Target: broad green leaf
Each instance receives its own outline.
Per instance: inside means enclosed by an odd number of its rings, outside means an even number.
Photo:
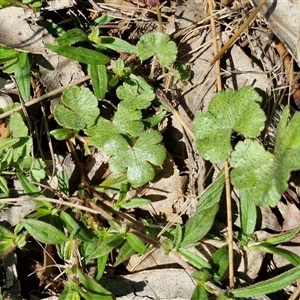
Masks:
[[[58,43],[58,44],[63,46],[67,45],[71,45],[76,43],[79,42],[83,42],[87,40],[87,36],[85,32],[82,30],[78,28],[73,28],[64,33],[59,37],[54,40]]]
[[[247,138],[253,138],[257,137],[263,128],[266,117],[263,111],[259,106],[259,104],[262,100],[258,93],[251,87],[245,87],[236,92],[230,89],[217,93],[211,101],[208,107],[208,111],[200,113],[195,117],[193,130],[196,140],[196,146],[198,151],[203,158],[212,162],[222,162],[227,159],[228,159],[232,150],[231,143],[231,137],[233,130],[241,134]]]
[[[192,252],[185,249],[178,249],[177,252],[183,256],[188,262],[190,264],[196,268],[199,269],[211,269],[211,265],[206,261],[198,255]]]
[[[5,193],[5,194],[9,194],[9,190],[8,186],[7,181],[3,176],[0,176],[0,187],[1,191]]]
[[[200,271],[196,271],[191,274],[191,277],[200,283],[202,283],[202,284],[208,281],[211,277],[210,273],[206,270],[198,270]]]
[[[203,193],[200,198],[200,200],[197,206],[197,212],[200,212],[201,210],[205,210],[213,206],[220,201],[221,197],[224,187],[225,179],[224,170],[221,170],[217,176],[213,183],[212,183],[207,187]]]
[[[17,245],[16,244],[13,239],[7,239],[5,240],[1,240],[0,243],[0,254],[6,252],[10,252],[14,249],[15,249]]]
[[[109,253],[115,248],[119,246],[124,242],[124,238],[123,234],[115,234],[111,236],[106,238],[101,242],[97,248],[89,257],[89,259],[97,258],[107,254]]]
[[[209,300],[209,298],[206,290],[203,286],[202,284],[198,284],[195,288],[193,292],[191,300]]]
[[[211,271],[213,274],[213,280],[216,282],[220,281],[224,275],[228,268],[229,264],[228,250],[227,246],[224,246],[220,248],[210,257],[209,263],[211,266]]]
[[[74,136],[76,132],[72,129],[66,128],[59,128],[61,129],[57,129],[50,131],[50,134],[57,140],[66,140]]]
[[[129,145],[126,139],[120,136],[116,136],[114,139],[110,139],[104,146],[106,153],[112,156],[109,161],[110,169],[117,174],[121,174],[127,172],[127,180],[134,185],[139,186],[154,179],[155,173],[153,165],[158,166],[162,164],[166,156],[166,151],[164,147],[158,143],[160,143],[162,139],[161,134],[154,130],[150,129],[140,134],[133,146]]]
[[[28,54],[24,52],[20,52],[19,54],[19,58],[15,69],[15,77],[20,93],[21,96],[24,102],[26,102],[30,101],[30,64],[28,56]]]
[[[80,130],[91,126],[95,123],[96,119],[99,115],[100,111],[98,108],[98,101],[97,99],[90,90],[84,87],[80,87],[74,86],[64,91],[62,97],[62,104],[57,104],[54,109],[54,115],[57,122],[62,126],[76,130]]]
[[[236,289],[234,290],[228,290],[227,295],[235,298],[245,298],[249,299],[251,297],[273,293],[282,289],[293,283],[300,278],[300,265],[289,270],[283,273],[268,280],[257,283],[245,288]]]
[[[10,240],[10,239],[12,240],[16,238],[16,235],[12,232],[4,227],[0,225],[0,243],[4,240]]]
[[[21,221],[26,229],[32,237],[39,241],[43,243],[50,244],[60,244],[64,243],[68,241],[68,239],[63,232],[62,232],[52,225],[45,222],[38,220],[30,219],[26,219]]]
[[[45,171],[46,165],[42,158],[38,158],[32,159],[32,157],[28,156],[27,156],[19,163],[20,167],[24,167],[24,166],[23,162],[26,157],[28,163],[26,167],[27,168],[22,169],[25,170],[29,172],[29,176],[31,180],[35,182],[39,182],[46,177],[46,173]]]
[[[127,106],[127,105],[122,102],[118,105],[118,108],[115,114],[113,119],[113,123],[120,133],[128,134],[135,137],[139,136],[142,131],[143,131],[144,127],[143,123],[141,122],[142,114],[141,110],[137,110]]]
[[[79,238],[81,240],[86,242],[90,242],[91,241],[91,237],[88,234],[83,227],[83,224],[81,224],[73,219],[69,214],[64,211],[63,210],[60,214],[60,216],[63,221],[65,226],[70,233],[75,232],[75,236]]]
[[[245,235],[250,235],[254,232],[256,224],[257,214],[256,207],[255,203],[250,195],[249,190],[250,189],[243,189],[241,190],[240,191],[240,209],[241,227],[242,233]]]
[[[114,267],[118,266],[118,265],[127,260],[134,254],[136,253],[136,252],[127,240],[122,246],[120,249],[114,265]]]
[[[152,128],[161,122],[165,117],[167,113],[167,111],[163,111],[157,114],[152,117],[146,118],[142,120],[146,127],[148,128]]]
[[[135,54],[137,51],[137,47],[129,43],[122,39],[114,37],[106,36],[101,36],[99,45],[103,47],[105,47],[118,52],[123,52],[131,54]]]
[[[183,236],[183,229],[181,225],[180,224],[176,224],[176,227],[174,231],[174,239],[173,244],[174,242],[174,248],[177,248],[182,240]]]
[[[159,61],[162,66],[167,67],[175,61],[177,56],[177,48],[176,44],[172,41],[170,41],[170,37],[166,34],[161,32],[157,32],[153,33],[144,34],[141,38],[137,45],[137,51],[139,58],[143,61],[155,55],[157,56]]]
[[[102,26],[107,24],[111,22],[114,18],[114,17],[106,15],[101,15],[101,16],[94,20],[94,23],[98,25],[98,26]]]
[[[108,81],[107,70],[105,65],[89,65],[88,68],[89,73],[91,77],[91,80],[93,88],[95,94],[98,99],[104,99],[106,94],[108,85]]]
[[[89,145],[93,145],[99,148],[103,148],[104,144],[111,138],[113,138],[114,135],[118,135],[119,134],[119,130],[117,128],[112,122],[101,117],[97,118],[96,122],[93,126],[84,129],[84,132],[91,137],[89,141],[88,142]]]
[[[280,166],[278,166],[274,155],[266,151],[257,141],[246,140],[244,141],[240,141],[236,146],[234,151],[231,156],[230,164],[233,169],[231,172],[231,181],[234,186],[239,189],[248,189],[249,197],[253,200],[256,205],[267,207],[276,205],[285,189],[281,190],[277,189],[278,185],[276,181],[277,173],[280,172]]]
[[[8,60],[10,60],[19,56],[19,52],[11,48],[10,48],[0,45],[0,63],[2,63]]]
[[[102,277],[106,268],[107,262],[109,255],[110,254],[107,254],[97,258],[97,271],[96,280],[99,281]],[[120,251],[119,252],[120,254]]]
[[[289,109],[287,106],[282,114],[277,130],[274,154],[267,152],[256,142],[246,141],[238,143],[235,150],[232,154],[231,165],[234,169],[231,173],[232,182],[236,188],[242,189],[249,188],[251,197],[257,205],[266,207],[277,205],[282,193],[286,190],[288,186],[287,182],[290,176],[291,171],[300,169],[300,113],[296,112],[288,123]]]
[[[21,140],[18,138],[8,138],[0,142],[0,151],[4,151],[3,150],[11,147],[18,143]]]
[[[122,86],[118,87],[117,91],[116,92],[119,99],[121,99],[123,104],[133,109],[144,109],[151,105],[151,101],[155,99],[155,93],[150,89],[144,90],[140,88],[139,87],[137,83],[130,83],[124,82]]]
[[[188,220],[184,227],[183,236],[182,242],[179,245],[180,248],[186,248],[198,242],[199,240],[200,239],[206,235],[213,225],[215,216],[219,209],[219,204],[217,203],[212,206],[204,210],[202,210],[198,212]]]
[[[147,252],[147,248],[141,239],[132,233],[128,232],[126,235],[126,238],[128,242],[134,250],[140,254],[143,254]]]
[[[126,201],[122,201],[119,205],[121,205],[119,206],[125,209],[129,209],[141,207],[145,205],[147,205],[151,203],[151,200],[142,198],[133,198],[131,199]]]
[[[76,274],[77,274],[80,281],[83,285],[85,289],[89,292],[90,292],[102,295],[111,295],[111,293],[107,290],[104,288],[92,278],[87,275],[85,275],[78,267],[77,270]]]
[[[94,50],[89,49],[81,47],[64,46],[52,45],[46,44],[45,46],[52,51],[60,55],[67,57],[67,58],[81,62],[81,63],[90,64],[104,65],[108,63],[110,59],[108,57],[101,53]]]
[[[19,171],[17,172],[17,176],[26,194],[33,197],[34,196],[40,195],[41,192],[40,191],[35,185],[30,182],[28,178],[27,178],[23,172]]]

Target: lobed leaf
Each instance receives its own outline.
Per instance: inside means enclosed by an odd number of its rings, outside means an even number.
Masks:
[[[215,95],[209,104],[207,112],[199,113],[194,120],[194,127],[193,129],[196,140],[196,146],[198,151],[203,158],[212,162],[221,162],[228,159],[232,150],[231,142],[231,137],[233,130],[248,138],[256,138],[263,128],[266,117],[263,111],[259,106],[259,104],[262,100],[252,87],[245,87],[236,92],[231,89],[228,89]]]
[[[160,144],[162,137],[160,133],[150,128],[149,130],[142,132],[137,139],[133,146],[129,145],[126,139],[121,136],[116,136],[108,141],[104,146],[106,153],[112,156],[109,161],[110,169],[117,174],[121,174],[127,172],[127,180],[134,185],[140,186],[152,180],[155,175],[154,166],[158,166],[162,164],[166,156],[166,149]]]
[[[60,125],[71,129],[80,130],[92,126],[95,122],[100,112],[98,108],[98,100],[90,90],[84,87],[80,87],[74,86],[64,91],[62,97],[62,104],[57,104],[54,109],[54,114],[55,118]]]
[[[118,87],[117,92],[116,90],[118,98],[122,100],[122,101],[125,105],[134,109],[144,109],[151,105],[151,101],[155,99],[155,94],[152,89],[149,89],[145,90],[141,89],[137,83],[132,83],[130,84],[126,82],[124,82],[122,86]]]
[[[139,58],[143,61],[155,55],[157,56],[159,61],[162,66],[167,67],[174,62],[175,62],[177,54],[177,47],[175,43],[171,41],[169,35],[161,32],[157,32],[153,33],[144,34],[141,38],[137,45],[137,51]]]

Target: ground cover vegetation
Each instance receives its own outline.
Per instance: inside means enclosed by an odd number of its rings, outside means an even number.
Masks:
[[[191,135],[194,139],[196,152],[218,173],[197,199],[197,204],[192,214],[182,222],[174,222],[169,226],[158,226],[153,219],[139,215],[139,210],[152,202],[141,192],[145,186],[163,176],[165,161],[171,158],[165,144],[167,138],[162,131],[162,125],[175,112],[171,104],[166,101],[167,90],[162,87],[170,77],[185,85],[189,80],[191,75],[186,65],[178,61],[178,47],[174,38],[160,30],[142,34],[134,43],[121,36],[108,35],[107,27],[114,21],[113,17],[103,14],[92,20],[78,16],[70,23],[45,22],[41,24],[56,38],[53,43],[44,43],[47,51],[77,62],[87,79],[85,85],[74,84],[59,91],[60,103],[43,102],[39,119],[46,117],[45,123],[36,122],[34,107],[41,104],[28,105],[35,99],[33,81],[39,79],[37,54],[4,45],[0,46],[1,71],[4,78],[14,78],[20,98],[2,109],[2,131],[0,139],[0,169],[1,211],[9,209],[18,198],[33,200],[36,206],[14,226],[0,225],[0,252],[2,258],[17,250],[23,252],[35,239],[54,261],[43,266],[59,277],[57,291],[58,299],[114,299],[115,295],[100,283],[109,270],[121,268],[134,255],[148,255],[155,249],[163,249],[164,255],[173,257],[179,265],[188,271],[195,284],[191,299],[247,299],[280,291],[300,278],[300,257],[295,253],[279,246],[293,240],[299,232],[300,227],[262,239],[256,238],[260,216],[259,208],[275,208],[288,188],[291,172],[300,170],[300,114],[287,105],[280,110],[280,118],[270,130],[270,119],[275,118],[265,110],[262,96],[250,85],[235,90],[228,88],[215,94],[205,111],[199,111],[194,118]],[[252,251],[279,255],[287,261],[291,268],[273,278],[246,283],[234,274],[233,256],[241,256]],[[225,187],[232,189],[239,207],[236,213],[239,219],[232,232],[223,231],[217,234],[215,229],[220,211],[224,207]],[[100,168],[100,178],[89,179],[85,163],[97,153],[106,157]],[[21,5],[26,10],[40,11],[44,3],[38,1],[9,2],[2,0],[2,8]],[[210,256],[205,258],[193,250],[209,239],[219,242]],[[58,171],[55,163],[58,157],[72,157],[75,170],[71,177],[65,167]],[[12,196],[18,181],[21,191],[17,197]],[[54,291],[54,279],[48,275],[52,284],[48,290]],[[229,281],[236,277],[234,286],[227,281],[229,269]],[[89,273],[92,265],[96,268],[93,274]],[[155,13],[161,18],[158,6]],[[48,156],[54,163],[50,166]],[[56,188],[50,183],[56,181]]]

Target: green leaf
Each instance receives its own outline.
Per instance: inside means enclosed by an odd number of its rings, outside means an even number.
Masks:
[[[129,134],[135,137],[139,136],[142,131],[143,131],[144,127],[143,123],[141,122],[142,114],[141,110],[136,110],[132,108],[127,106],[126,104],[120,103],[116,112],[114,116],[113,123],[120,133]]]
[[[19,56],[19,52],[13,49],[0,45],[0,63],[4,63],[6,61],[10,60]]]
[[[157,56],[159,61],[162,66],[167,67],[171,64],[176,60],[177,52],[177,48],[176,44],[172,41],[170,41],[170,37],[166,34],[161,32],[157,32],[153,33],[144,34],[141,38],[137,45],[137,51],[139,58],[143,61],[155,55]]]
[[[108,81],[107,70],[105,65],[89,65],[88,68],[89,73],[91,77],[91,80],[93,88],[95,94],[98,99],[104,99],[106,94],[108,85]]]
[[[108,57],[101,53],[93,50],[81,47],[64,46],[52,45],[47,44],[44,46],[50,50],[58,54],[66,57],[70,59],[78,61],[82,63],[89,64],[104,65],[108,63],[110,59]]]
[[[212,268],[211,270],[213,273],[213,280],[216,282],[220,281],[224,275],[228,268],[229,264],[228,250],[227,246],[224,246],[220,248],[212,255],[210,261],[209,259],[209,264],[210,264]]]
[[[180,248],[186,248],[196,243],[200,239],[206,235],[213,225],[215,216],[218,211],[219,207],[218,203],[217,203],[212,206],[204,210],[202,210],[198,212],[192,217],[188,220],[184,227],[183,238],[182,242],[179,245]]]
[[[40,190],[33,184],[32,184],[24,174],[23,172],[19,171],[17,172],[17,176],[26,194],[32,197],[39,195],[40,195]]]
[[[208,295],[206,290],[203,286],[202,284],[198,284],[194,290],[192,296],[191,300],[209,300]]]
[[[242,189],[244,190],[240,190],[240,209],[241,227],[242,233],[245,235],[252,235],[255,229],[257,216],[256,206],[249,192],[249,189]]]
[[[12,132],[13,137],[23,137],[28,136],[28,129],[21,114],[17,112],[16,112],[9,116],[8,120],[7,120],[10,128],[11,134]]]
[[[152,117],[149,117],[142,120],[146,127],[148,128],[152,128],[161,122],[165,117],[167,113],[167,111],[163,111],[157,114]]]
[[[99,281],[102,277],[104,273],[106,266],[109,255],[110,254],[107,254],[97,258],[97,271],[96,280]],[[120,254],[120,251],[119,252]]]
[[[180,224],[176,224],[176,227],[174,233],[174,239],[173,244],[174,242],[174,248],[177,248],[182,240],[183,236],[183,230],[181,225]]]
[[[274,154],[267,152],[256,142],[246,141],[238,143],[235,150],[232,154],[231,165],[234,169],[231,173],[232,182],[236,188],[242,189],[249,188],[251,197],[257,205],[266,207],[271,206],[276,206],[281,197],[281,194],[286,190],[288,186],[287,182],[290,176],[291,171],[300,169],[300,113],[297,111],[288,123],[289,109],[287,106],[282,114],[277,130]]]
[[[164,147],[158,143],[160,143],[162,139],[161,134],[154,130],[150,129],[141,133],[133,146],[130,146],[126,140],[122,136],[117,136],[113,139],[111,139],[104,145],[104,149],[108,154],[112,156],[109,161],[110,169],[117,174],[121,174],[127,172],[127,177],[129,182],[137,186],[142,185],[154,179],[155,173],[153,166],[158,166],[162,164],[166,156],[166,151]]]
[[[33,237],[37,240],[43,243],[50,244],[60,244],[64,243],[68,241],[68,239],[65,235],[65,234],[52,225],[42,221],[31,219],[27,219],[21,221],[26,229],[32,237]]]
[[[300,264],[300,257],[296,254],[290,251],[283,248],[280,248],[268,243],[264,242],[260,242],[258,243],[254,243],[252,246],[251,244],[245,249],[252,251],[259,251],[264,253],[268,253],[275,254],[282,257],[292,264],[292,265],[297,266]]]
[[[19,142],[21,140],[18,138],[6,138],[6,139],[0,142],[0,151],[2,151],[8,148],[10,148]]]
[[[230,89],[216,94],[211,101],[208,107],[208,111],[200,113],[195,117],[193,130],[196,140],[196,146],[198,151],[203,158],[212,162],[222,162],[227,159],[228,159],[232,150],[231,143],[231,135],[233,130],[243,135],[244,137],[253,138],[257,137],[263,128],[266,117],[263,111],[259,106],[259,104],[262,100],[258,93],[251,87],[245,87],[236,92]]]
[[[133,249],[133,248],[127,240],[122,246],[119,251],[118,255],[114,264],[114,267],[118,266],[118,265],[127,260],[134,254],[137,252]]]
[[[264,295],[278,291],[286,287],[294,282],[300,278],[300,264],[298,266],[290,270],[272,278],[268,280],[254,284],[248,287],[227,291],[227,295],[236,298],[245,298],[250,299],[248,298],[257,296]]]
[[[58,44],[63,46],[66,45],[70,45],[74,44],[78,42],[83,42],[87,40],[87,36],[85,32],[82,30],[78,28],[73,28],[64,33],[59,37],[55,39],[55,40]]]
[[[245,140],[246,141],[240,142],[236,145],[235,150],[232,154],[230,162],[232,168],[231,175],[231,183],[238,189],[249,189],[249,197],[254,201],[256,205],[267,207],[276,205],[285,189],[279,190],[277,189],[278,185],[276,181],[277,173],[280,172],[280,167],[277,163],[274,155],[264,150],[264,149],[257,141]]]
[[[111,236],[104,239],[93,253],[90,255],[89,259],[97,258],[107,254],[111,252],[112,250],[120,245],[124,242],[124,238],[123,234],[115,234]]]
[[[62,97],[62,104],[57,104],[54,109],[54,114],[55,118],[60,125],[71,129],[80,130],[93,125],[100,112],[98,108],[98,100],[88,88],[74,86],[64,91]]]
[[[198,255],[192,252],[185,249],[178,249],[177,252],[183,256],[188,262],[190,264],[196,268],[199,269],[211,269],[211,264],[206,261]]]
[[[133,109],[144,109],[150,106],[151,102],[151,101],[155,99],[155,94],[152,89],[150,89],[144,90],[139,87],[137,83],[133,82],[130,83],[124,82],[122,86],[118,87],[117,92],[116,90],[118,98],[122,100],[123,104]]]
[[[77,272],[76,272],[80,281],[83,285],[85,289],[89,292],[90,292],[102,295],[111,295],[111,293],[104,288],[92,278],[86,275],[78,268],[77,267]]]
[[[114,37],[106,36],[101,36],[99,45],[110,49],[119,52],[123,52],[131,54],[135,54],[137,51],[137,47],[129,43],[122,39]]]
[[[129,209],[136,208],[146,205],[150,204],[152,202],[148,199],[140,198],[133,198],[131,199],[126,201],[122,201],[120,204],[121,207],[125,209]]]
[[[30,101],[30,64],[28,56],[28,54],[24,52],[20,52],[19,54],[19,58],[15,69],[15,77],[22,99],[26,102]]]
[[[16,235],[12,232],[4,227],[0,225],[0,241],[2,242],[4,240],[10,240],[10,239],[12,240],[16,238]]]
[[[57,178],[59,190],[63,192],[65,195],[69,195],[69,180],[68,173],[65,171],[59,171],[57,174]]]
[[[1,191],[8,195],[9,194],[9,190],[8,186],[7,181],[3,176],[0,176],[0,187]]]
[[[141,239],[132,233],[128,232],[126,235],[126,239],[133,249],[141,255],[147,252],[147,248]]]
[[[96,122],[93,126],[84,129],[84,132],[92,138],[88,141],[88,145],[93,145],[99,148],[103,148],[104,145],[109,139],[114,137],[114,135],[118,135],[119,131],[113,123],[101,117],[97,118]]]
[[[66,140],[74,136],[76,132],[72,129],[66,128],[59,128],[61,129],[57,129],[50,131],[50,134],[57,140]]]
[[[203,193],[200,198],[200,200],[197,206],[197,212],[199,212],[203,210],[206,210],[211,207],[218,203],[219,203],[224,187],[225,179],[224,170],[221,170],[217,176],[213,183],[208,186]]]
[[[111,22],[114,18],[114,17],[106,15],[101,15],[101,16],[94,20],[94,23],[98,25],[98,26],[102,26],[107,24]]]

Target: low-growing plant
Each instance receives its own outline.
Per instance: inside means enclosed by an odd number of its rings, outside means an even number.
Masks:
[[[86,65],[91,78],[92,88],[74,86],[63,91],[60,103],[55,106],[53,114],[58,127],[49,133],[58,141],[68,140],[83,145],[85,155],[90,155],[91,146],[109,155],[109,169],[116,177],[107,179],[98,187],[90,186],[85,179],[78,188],[82,199],[88,203],[102,208],[109,226],[101,226],[89,213],[76,214],[80,209],[87,211],[86,207],[62,201],[64,207],[54,206],[55,200],[46,198],[36,184],[46,177],[45,164],[41,158],[35,158],[32,152],[33,140],[30,136],[23,114],[16,112],[6,119],[8,133],[0,142],[0,180],[1,198],[8,198],[10,192],[6,176],[16,176],[22,185],[25,193],[37,201],[36,210],[19,223],[13,231],[0,227],[0,252],[4,255],[15,247],[24,248],[28,234],[42,243],[55,244],[59,257],[67,263],[78,252],[80,262],[69,266],[64,290],[59,299],[113,299],[113,295],[102,287],[98,282],[104,274],[109,255],[115,249],[119,249],[113,266],[119,265],[136,253],[143,255],[155,247],[162,247],[166,254],[173,253],[190,264],[194,278],[197,283],[192,299],[207,299],[213,292],[221,299],[249,297],[270,293],[286,287],[300,277],[299,256],[276,245],[289,241],[299,232],[300,228],[263,241],[255,241],[256,206],[275,207],[286,189],[290,171],[299,169],[300,137],[300,115],[297,111],[291,118],[288,106],[284,109],[277,130],[274,152],[266,151],[258,138],[265,127],[266,116],[260,105],[262,99],[252,87],[244,87],[237,91],[229,90],[217,93],[210,103],[207,112],[201,112],[195,117],[193,129],[199,154],[212,163],[221,163],[228,159],[231,168],[230,177],[231,183],[239,193],[241,226],[235,237],[244,251],[259,251],[281,255],[296,267],[275,278],[245,288],[222,290],[214,288],[225,278],[229,263],[227,252],[226,240],[223,236],[223,245],[207,261],[197,255],[190,248],[199,244],[210,231],[217,215],[225,181],[223,169],[201,196],[194,215],[184,224],[167,230],[159,237],[160,229],[153,226],[145,219],[142,224],[124,214],[124,210],[143,206],[150,203],[149,199],[127,197],[132,187],[139,187],[152,181],[166,158],[166,150],[162,143],[162,136],[156,127],[165,117],[167,112],[165,106],[160,112],[145,116],[145,112],[154,102],[159,103],[155,89],[141,76],[136,75],[131,65],[120,57],[114,61],[109,58],[109,53],[125,53],[132,56],[134,63],[138,65],[153,57],[159,62],[161,70],[166,70],[183,81],[187,80],[186,69],[181,65],[176,65],[177,47],[167,34],[159,32],[144,34],[135,46],[121,39],[102,35],[98,26],[111,20],[103,17],[98,19],[89,34],[80,29],[73,29],[63,33],[56,39],[57,45],[45,45],[50,50]],[[1,46],[0,60],[3,65],[3,71],[14,75],[23,101],[30,101],[30,83],[31,55]],[[98,102],[109,94],[115,99],[115,110],[111,116],[103,116]],[[110,207],[98,198],[96,193],[108,189],[117,195],[117,199]],[[65,172],[59,172],[58,177],[59,193],[68,197],[69,179]],[[98,267],[95,280],[84,274],[83,269],[94,259]],[[238,133],[242,138],[236,145],[232,145],[232,133]],[[114,219],[114,214],[124,219],[122,223]],[[9,111],[18,104],[4,109]]]

